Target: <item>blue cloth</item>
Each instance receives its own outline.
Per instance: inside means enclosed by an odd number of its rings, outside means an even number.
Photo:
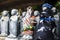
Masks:
[[[50,21],[54,21],[56,19],[52,18],[45,18],[45,20]]]
[[[56,20],[53,18],[40,18],[40,20],[52,21]]]
[[[44,7],[51,8],[53,6],[47,3],[44,4],[41,6]]]

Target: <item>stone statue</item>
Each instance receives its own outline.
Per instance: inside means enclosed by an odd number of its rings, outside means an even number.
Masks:
[[[26,14],[26,12],[23,12],[22,14],[22,18],[20,24],[21,28],[20,26],[21,30],[20,31],[22,32],[24,27],[24,23]]]
[[[30,27],[31,23],[30,24],[30,19],[32,12],[32,7],[29,6],[27,9],[27,11],[25,17],[22,18],[23,20],[22,19],[23,23],[23,32],[21,33],[22,37],[18,40],[28,40],[32,39],[32,35],[31,37],[32,33],[32,32],[29,27]],[[23,16],[25,14],[24,12]]]
[[[8,34],[8,27],[9,19],[9,15],[8,11],[4,10],[2,13],[1,22],[1,35],[3,36],[7,36]]]
[[[17,9],[13,9],[11,10],[11,14],[12,16],[10,18],[9,24],[10,22],[9,26],[10,24],[9,28],[10,30],[9,29],[10,33],[8,37],[16,37],[17,36],[17,32],[18,24],[18,14],[17,16],[18,10]]]

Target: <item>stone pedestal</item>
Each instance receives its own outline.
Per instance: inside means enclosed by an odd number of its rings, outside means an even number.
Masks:
[[[6,37],[5,40],[18,40],[18,38],[12,38]]]
[[[6,37],[0,37],[0,40],[5,40]]]

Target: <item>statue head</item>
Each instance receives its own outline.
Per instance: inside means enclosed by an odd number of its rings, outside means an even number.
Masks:
[[[22,17],[25,17],[26,16],[26,12],[23,12],[22,15]]]
[[[12,9],[11,11],[11,15],[17,15],[18,11],[17,9]]]
[[[52,7],[52,9],[51,9],[53,12],[54,14],[56,11],[56,7]]]
[[[40,14],[39,11],[34,11],[34,16],[38,16]]]
[[[2,12],[2,16],[8,16],[9,12],[10,11],[5,10]]]
[[[43,7],[41,8],[46,7],[50,9],[52,8],[52,5],[48,3],[45,3],[41,6]]]
[[[52,7],[52,5],[48,3],[44,3],[42,6],[42,10],[45,11],[49,11]]]

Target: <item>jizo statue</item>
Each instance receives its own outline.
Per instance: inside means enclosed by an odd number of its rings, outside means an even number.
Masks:
[[[11,14],[12,16],[10,18],[9,24],[10,22],[9,26],[10,24],[9,29],[10,29],[9,32],[10,30],[10,35],[7,37],[16,37],[17,36],[17,32],[18,22],[18,14],[17,16],[18,10],[17,9],[13,9],[11,10]]]
[[[21,29],[20,31],[22,32],[25,24],[24,22],[25,20],[26,12],[22,12],[22,18],[20,23]]]
[[[3,36],[7,36],[8,34],[8,27],[9,19],[9,15],[8,11],[4,10],[2,13],[1,22],[1,35]]]
[[[34,11],[35,20],[37,23],[37,27],[39,25],[40,19],[40,15],[39,11],[35,10],[37,11]]]
[[[30,27],[30,19],[32,12],[32,7],[28,7],[27,9],[26,16],[24,18],[24,27],[27,27],[27,29],[29,25]]]
[[[25,17],[21,19],[25,19],[23,21],[23,30],[24,30],[21,34],[23,35],[20,40],[28,40],[32,39],[32,35],[31,37],[32,33],[32,31],[30,29],[30,24],[31,26],[30,19],[32,12],[32,7],[30,5],[27,9],[27,11]]]
[[[51,10],[51,11],[53,15],[57,14],[57,10],[56,7],[52,7]]]

